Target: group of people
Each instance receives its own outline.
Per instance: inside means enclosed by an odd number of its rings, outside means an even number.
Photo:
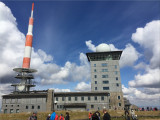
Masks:
[[[67,111],[66,114],[65,119],[62,113],[59,117],[53,109],[53,113],[48,115],[46,119],[47,120],[70,120],[69,114]],[[37,120],[37,113],[36,112],[32,112],[34,113],[27,119],[30,120]]]
[[[65,120],[70,120],[69,113],[67,111],[66,114],[65,119],[64,118],[63,114],[62,114],[59,116],[57,115],[55,111],[53,111],[53,113],[51,115],[49,114],[46,120]]]
[[[131,119],[134,120],[138,120],[137,117],[136,113],[135,115],[135,110],[132,109],[131,112]],[[125,109],[125,118],[126,120],[130,120],[130,115],[128,109]]]
[[[92,114],[92,112],[89,113],[89,120],[101,120],[100,117],[100,112],[97,111]],[[107,109],[103,109],[103,115],[104,113],[103,117],[103,120],[111,120],[110,114],[108,113]]]

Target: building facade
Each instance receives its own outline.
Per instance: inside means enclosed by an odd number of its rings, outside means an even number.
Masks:
[[[102,110],[104,107],[109,109],[109,96],[108,98],[109,93],[105,92],[56,92],[58,93],[54,93],[54,100],[55,100],[54,104],[54,108],[57,110],[84,110],[82,111],[89,110]]]
[[[53,99],[54,101],[53,94],[53,90],[45,90],[43,91],[31,91],[28,93],[21,93],[21,92],[7,95],[3,95],[2,102],[2,112],[5,113],[15,113],[28,112],[32,112],[36,111],[40,112],[49,111],[53,110]]]
[[[86,54],[89,62],[90,62],[91,70],[91,91],[96,91],[100,92],[104,91],[109,92],[110,95],[109,100],[110,105],[109,108],[112,109],[122,109],[124,108],[124,104],[122,88],[121,81],[120,73],[119,60],[121,56],[122,52],[123,51],[106,51],[104,52],[98,52],[88,53]]]

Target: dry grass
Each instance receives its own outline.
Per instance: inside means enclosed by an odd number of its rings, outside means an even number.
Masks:
[[[160,111],[139,111],[135,113],[139,116],[143,116],[138,120],[160,120],[160,116]],[[0,114],[0,120],[27,120],[27,118],[32,114],[30,113],[18,113],[16,114]],[[71,120],[87,119],[85,120],[87,120],[88,116],[88,112],[84,111],[84,112],[79,111],[77,112],[73,111],[69,111]],[[40,112],[36,115],[38,116],[38,120],[46,120],[47,115],[52,113],[50,112]],[[110,115],[113,116],[122,117],[120,116],[124,115],[124,111],[120,111],[116,110],[118,111],[109,111]],[[61,113],[64,115],[65,115],[65,111],[56,111],[56,112],[58,115],[59,117]],[[124,120],[124,118],[112,118],[112,120]],[[103,115],[102,112],[103,111],[100,111],[101,115]],[[152,116],[150,117],[144,117],[146,116]],[[159,116],[159,117],[153,117],[155,116]]]

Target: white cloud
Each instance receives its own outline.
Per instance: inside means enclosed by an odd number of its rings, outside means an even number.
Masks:
[[[96,52],[96,48],[95,45],[93,45],[91,40],[87,40],[89,41],[86,41],[86,45],[88,48],[90,50],[94,52]]]
[[[160,89],[160,76],[159,72],[160,74],[160,69],[152,69],[148,68],[147,72],[144,74],[139,74],[135,76],[135,80],[129,81],[129,86],[134,87],[155,87],[153,88],[157,87],[155,88],[159,87]]]
[[[53,92],[71,92],[71,90],[69,89],[65,89],[53,88],[49,88],[55,91]]]
[[[142,90],[135,88],[131,88],[133,87],[126,88],[123,84],[122,86],[122,90],[124,94],[124,97],[127,97],[133,105],[134,104],[135,104],[139,106],[159,106],[160,102],[159,100],[160,96],[160,93],[158,92],[160,89],[155,88],[149,89],[140,89]],[[152,90],[152,95],[151,93]]]
[[[135,66],[136,69],[140,69],[138,68],[144,69],[144,73],[142,74],[135,75],[135,80],[129,81],[129,85],[133,87],[146,87],[151,88],[149,87],[155,88],[160,87],[160,74],[159,76],[160,70],[160,47],[159,49],[160,41],[160,20],[155,20],[157,21],[148,22],[144,28],[137,28],[136,32],[132,34],[132,40],[137,43],[143,48],[145,52],[144,56],[149,60],[149,64],[145,64],[144,62],[142,62]],[[144,61],[147,63],[148,61]]]
[[[131,66],[133,66],[136,61],[137,61],[140,56],[141,56],[139,52],[137,52],[135,48],[130,44],[127,44],[125,49],[123,50],[122,55],[120,59],[120,63],[119,61],[120,65],[120,67]]]
[[[145,57],[149,59],[151,68],[153,68],[160,67],[160,61],[159,63],[160,57],[160,46],[159,48],[160,42],[160,20],[157,20],[147,23],[145,27],[143,28],[137,28],[136,32],[132,34],[132,40],[137,43],[141,45],[140,46],[144,48],[145,52]],[[149,53],[151,54],[146,54]]]
[[[80,84],[79,82],[75,88],[76,91],[90,91],[91,89],[91,84],[90,83],[88,84],[84,82],[80,82]]]
[[[145,70],[143,69],[150,67],[148,65],[143,62],[141,62],[134,66],[135,69],[140,69]]]

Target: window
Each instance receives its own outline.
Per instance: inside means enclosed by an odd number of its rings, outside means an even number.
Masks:
[[[19,109],[16,109],[16,113],[19,113]]]
[[[109,90],[109,87],[103,87],[103,90]]]
[[[118,77],[116,77],[116,80],[118,80]]]
[[[91,105],[91,108],[94,108],[94,105]]]
[[[95,84],[97,84],[97,81],[95,81]]]
[[[108,78],[108,75],[102,75],[102,78]]]
[[[115,65],[115,69],[117,69],[117,65]]]
[[[32,109],[34,109],[34,106],[32,106]]]
[[[28,106],[26,106],[26,109],[28,109]]]
[[[71,101],[71,97],[69,95],[68,100],[69,101]]]
[[[94,78],[97,78],[97,75],[94,75]]]
[[[4,113],[7,113],[7,109],[6,110],[5,108]]]
[[[75,101],[77,101],[77,97],[75,97]]]
[[[59,108],[59,105],[57,105],[57,108]]]
[[[108,81],[103,81],[103,84],[108,84],[110,82]]]
[[[62,97],[62,101],[66,100],[65,99],[65,97]]]
[[[56,101],[58,101],[58,97],[56,97]]]
[[[108,96],[110,96],[110,93],[108,93]]]
[[[121,103],[117,104],[120,106],[121,106]]]
[[[97,90],[97,87],[95,87],[95,90]]]
[[[96,72],[96,69],[94,69],[94,72]]]
[[[120,96],[118,96],[118,99],[120,99]]]
[[[109,98],[109,102],[110,104],[110,100]]]
[[[7,105],[6,106],[7,108]]]
[[[19,105],[16,106],[19,107]]]
[[[84,101],[84,97],[81,97],[81,100]]]
[[[88,100],[90,101],[90,96],[88,96]]]
[[[102,72],[108,72],[108,69],[102,69]]]
[[[119,87],[119,85],[120,84],[116,83],[116,86]]]
[[[94,64],[94,67],[96,67],[96,64]]]
[[[13,107],[13,105],[10,106]]]
[[[94,99],[97,100],[97,96],[95,96]]]
[[[37,109],[40,109],[40,106],[38,105]]]
[[[102,65],[101,63],[102,67],[107,67],[107,63],[102,63]]]
[[[115,71],[115,75],[119,74],[118,73],[118,71]]]
[[[104,100],[104,96],[101,96],[101,100],[103,101]]]
[[[13,109],[10,109],[10,113],[13,113]]]

